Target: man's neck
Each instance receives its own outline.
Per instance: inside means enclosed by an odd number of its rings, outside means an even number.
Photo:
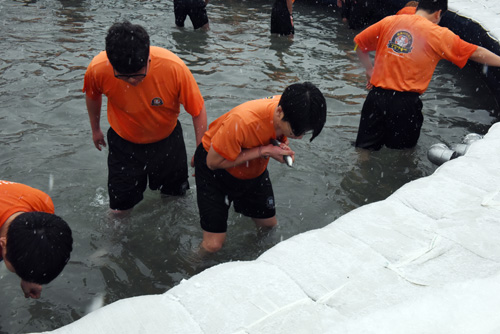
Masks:
[[[433,23],[438,24],[440,19],[441,14],[441,10],[435,12],[430,14],[426,11],[421,9],[416,11],[415,15],[417,15],[425,18]]]

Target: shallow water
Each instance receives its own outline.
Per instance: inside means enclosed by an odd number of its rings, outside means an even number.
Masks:
[[[353,147],[359,120],[359,112],[365,96],[363,70],[357,62],[352,42],[355,32],[347,29],[331,9],[298,1],[295,6],[296,35],[293,42],[285,38],[272,38],[268,32],[272,1],[212,0],[208,7],[211,29],[208,33],[193,31],[188,20],[185,29],[174,28],[172,1],[104,1],[100,0],[20,1],[0,0],[0,23],[2,34],[0,41],[0,178],[25,183],[45,191],[53,198],[57,213],[72,225],[75,242],[71,260],[61,276],[45,287],[39,301],[23,299],[17,276],[8,273],[4,266],[0,266],[0,334],[51,330],[77,320],[94,308],[126,297],[161,293],[209,266],[226,261],[252,260],[274,245],[299,233],[325,226],[340,216],[362,205],[384,199],[405,183],[432,173],[436,168],[426,158],[427,149],[436,142],[459,143],[464,135],[471,132],[484,134],[496,119],[498,108],[485,85],[471,69],[460,70],[447,63],[440,63],[427,93],[423,95],[425,120],[418,146],[414,150],[403,152],[384,149],[364,160]],[[269,235],[259,237],[248,219],[231,212],[227,243],[220,253],[200,264],[193,258],[192,251],[201,241],[193,178],[188,196],[180,199],[160,199],[157,193],[148,191],[129,220],[120,224],[107,219],[106,152],[99,152],[93,147],[82,87],[85,69],[92,57],[104,48],[104,36],[111,23],[123,19],[142,24],[151,35],[152,44],[170,49],[185,61],[197,80],[206,102],[209,122],[244,101],[281,93],[286,86],[297,81],[312,81],[324,92],[328,105],[328,119],[322,134],[310,144],[307,140],[291,142],[296,154],[294,169],[271,162],[269,169],[275,192],[279,227]],[[194,136],[189,115],[182,110],[180,119],[183,125],[188,154],[194,154]]]

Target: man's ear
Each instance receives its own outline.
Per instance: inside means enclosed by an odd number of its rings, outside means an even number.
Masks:
[[[278,104],[277,111],[279,120],[282,120],[284,116],[284,113],[282,107],[279,105]]]
[[[3,258],[5,258],[6,249],[7,239],[6,237],[0,237],[0,256]]]
[[[7,238],[5,237],[0,237],[0,252],[6,267],[8,270],[14,273],[16,273],[15,269],[14,268],[10,262],[6,257],[7,251],[6,246],[7,242]]]
[[[441,20],[442,10],[439,10],[434,13],[434,23],[439,24],[440,20]]]

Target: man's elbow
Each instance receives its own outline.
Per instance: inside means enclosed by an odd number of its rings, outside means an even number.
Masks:
[[[211,170],[213,171],[214,170],[218,169],[216,165],[215,164],[211,164],[207,162],[207,167]]]
[[[207,159],[206,163],[208,168],[213,171],[214,170],[219,169],[221,168],[219,164],[215,162],[211,161],[210,161]]]

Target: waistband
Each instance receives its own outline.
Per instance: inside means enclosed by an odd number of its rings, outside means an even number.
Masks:
[[[417,92],[410,92],[404,91],[404,92],[377,87],[373,86],[372,91],[378,94],[385,95],[403,95],[410,96],[419,97],[421,94]]]

